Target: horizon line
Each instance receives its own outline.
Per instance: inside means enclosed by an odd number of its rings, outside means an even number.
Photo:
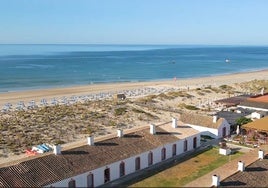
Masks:
[[[0,45],[101,45],[99,46],[104,45],[128,45],[133,46],[137,45],[142,46],[142,45],[147,46],[149,45],[154,46],[160,45],[173,46],[268,46],[268,44],[179,44],[161,43],[152,43],[154,44],[146,43],[147,44],[143,43],[0,43]]]

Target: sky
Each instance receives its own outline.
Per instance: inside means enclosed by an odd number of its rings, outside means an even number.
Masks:
[[[190,44],[213,45],[268,45],[268,0],[0,0],[0,44],[100,44],[175,44],[179,45]]]

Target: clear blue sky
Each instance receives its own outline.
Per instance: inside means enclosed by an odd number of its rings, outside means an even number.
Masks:
[[[268,0],[0,0],[0,43],[77,43],[100,44],[224,44],[231,45],[235,44],[242,45],[268,45]]]

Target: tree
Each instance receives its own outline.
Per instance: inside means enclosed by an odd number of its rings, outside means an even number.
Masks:
[[[236,119],[236,124],[241,126],[242,125],[246,124],[250,122],[251,122],[253,121],[249,118],[243,117],[239,117],[241,118]]]

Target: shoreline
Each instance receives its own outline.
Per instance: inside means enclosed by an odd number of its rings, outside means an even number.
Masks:
[[[146,83],[144,84],[151,83],[156,83],[169,82],[174,81],[174,78],[178,80],[190,80],[206,78],[217,77],[232,75],[253,73],[264,72],[268,71],[268,68],[261,68],[263,69],[252,70],[237,72],[222,73],[207,75],[203,76],[189,77],[178,77],[168,78],[139,81],[140,80],[130,80],[114,82],[94,82],[86,84],[76,84],[64,85],[46,86],[38,88],[39,87],[29,87],[29,89],[25,88],[17,89],[18,90],[14,89],[9,90],[7,89],[4,91],[0,91],[0,95],[2,94],[11,93],[30,92],[34,91],[45,90],[64,89],[79,87],[89,87],[99,85],[99,86],[104,85],[108,85],[127,84],[131,84]]]
[[[161,87],[186,88],[192,88],[201,87],[206,85],[219,86],[225,84],[231,84],[244,82],[257,79],[257,80],[268,79],[268,69],[263,70],[246,72],[212,76],[201,77],[191,78],[178,78],[170,80],[147,81],[143,82],[135,82],[113,83],[94,84],[88,85],[78,85],[71,87],[60,87],[43,89],[15,91],[0,93],[0,108],[2,108],[4,104],[8,103],[15,104],[20,101],[28,102],[34,100],[37,102],[44,98],[48,100],[55,98],[66,96],[81,95],[91,94],[103,92],[113,92],[117,93],[123,90],[129,90],[136,89],[144,87]]]

